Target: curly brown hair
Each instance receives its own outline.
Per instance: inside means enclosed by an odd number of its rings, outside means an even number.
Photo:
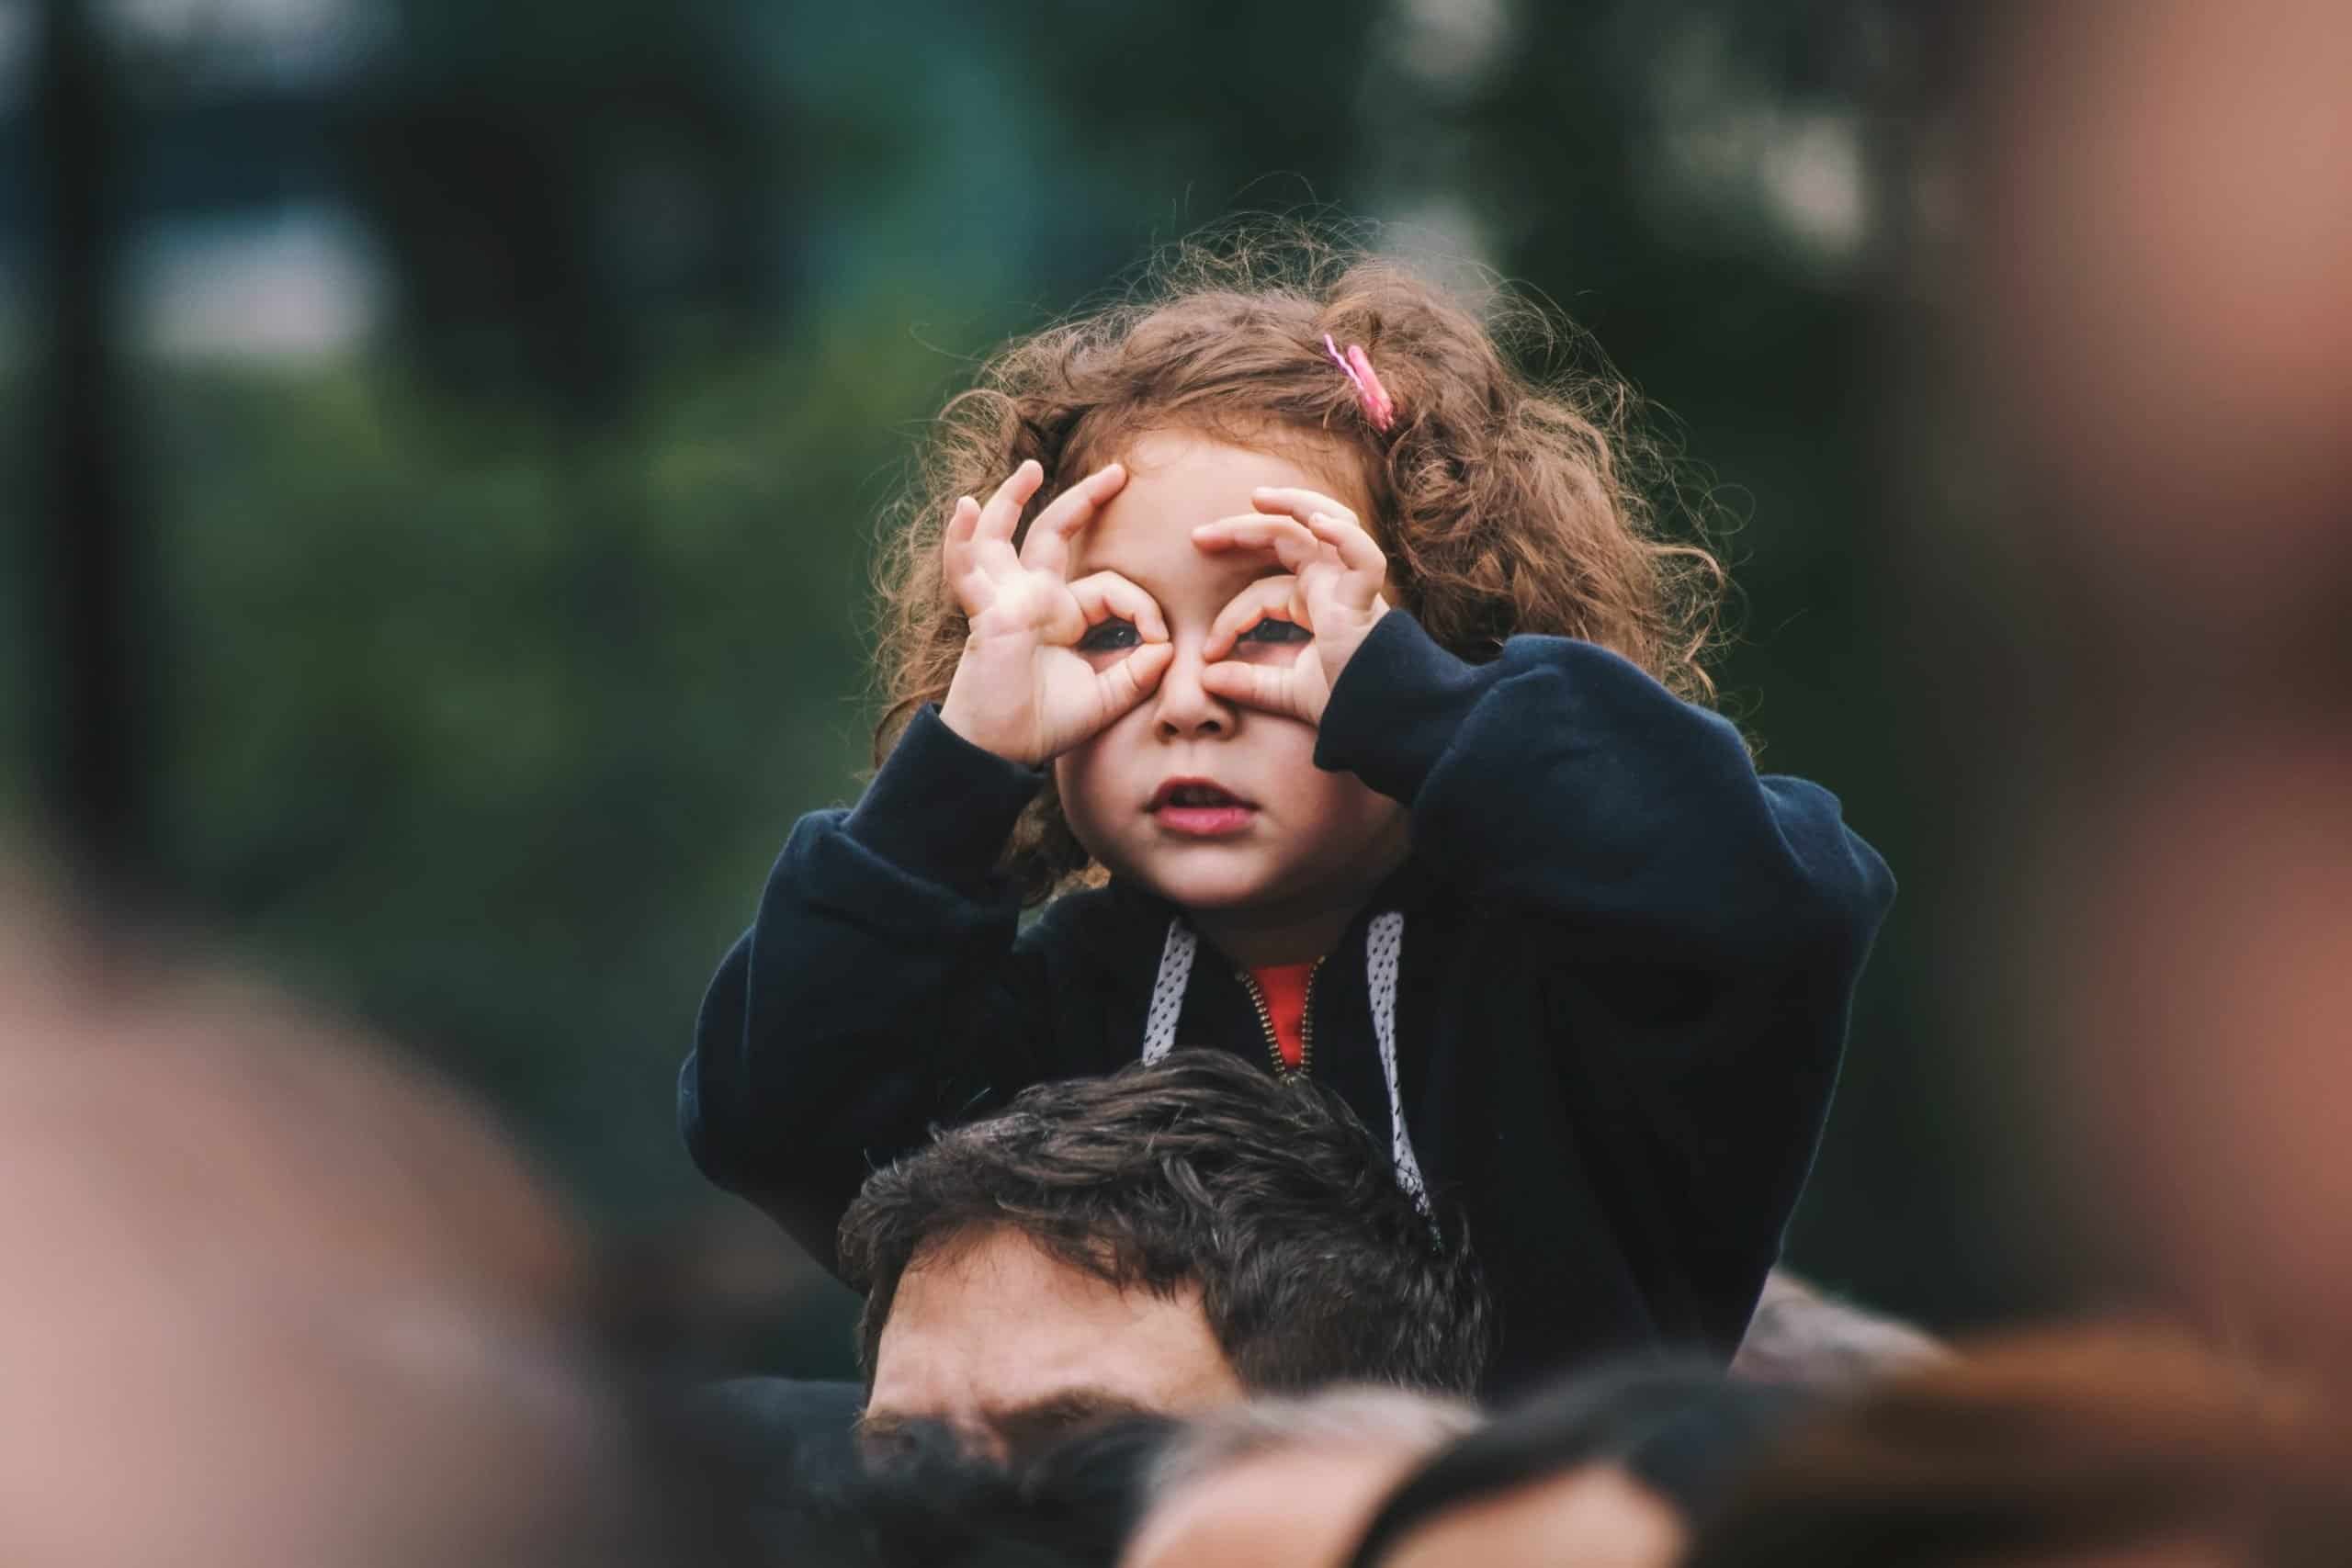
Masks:
[[[1621,653],[1687,699],[1710,702],[1714,689],[1704,668],[1726,579],[1670,448],[1646,429],[1645,404],[1575,330],[1542,302],[1498,285],[1483,316],[1409,268],[1303,223],[1250,221],[1182,242],[1149,263],[1114,299],[1002,346],[933,423],[913,481],[890,513],[878,570],[881,715],[874,738],[877,765],[922,705],[944,699],[967,636],[967,619],[941,571],[941,534],[958,497],[986,494],[1028,458],[1046,474],[1020,525],[1140,434],[1178,428],[1249,445],[1277,433],[1313,439],[1357,473],[1398,600],[1442,647],[1474,663],[1490,659],[1513,634],[1573,636]],[[1004,868],[1038,902],[1090,867],[1048,785],[1012,838]],[[1390,430],[1374,430],[1322,343],[1363,343],[1399,410]],[[1561,367],[1531,375],[1515,366],[1507,346],[1535,366]]]

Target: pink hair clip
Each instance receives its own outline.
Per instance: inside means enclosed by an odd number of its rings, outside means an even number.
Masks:
[[[1387,432],[1394,421],[1396,407],[1374,368],[1364,350],[1360,344],[1351,344],[1343,355],[1329,333],[1323,338],[1327,353],[1353,384],[1363,412],[1377,431]]]

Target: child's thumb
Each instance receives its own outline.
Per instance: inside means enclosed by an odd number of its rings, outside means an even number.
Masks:
[[[1278,714],[1295,714],[1298,706],[1290,670],[1275,666],[1221,660],[1201,670],[1201,685],[1213,694],[1250,706]]]
[[[1136,703],[1155,688],[1172,661],[1174,647],[1167,643],[1149,643],[1137,648],[1126,658],[1104,672],[1103,678],[1122,711]]]

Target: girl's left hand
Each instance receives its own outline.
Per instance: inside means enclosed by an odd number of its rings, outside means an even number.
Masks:
[[[1255,513],[1203,525],[1193,531],[1195,547],[1206,551],[1247,550],[1271,553],[1289,573],[1255,581],[1217,615],[1203,649],[1202,686],[1232,701],[1317,725],[1345,664],[1389,606],[1382,593],[1387,570],[1385,557],[1351,510],[1327,495],[1306,489],[1269,487],[1253,492]],[[1286,622],[1303,628],[1313,640],[1292,659],[1259,660],[1236,656],[1244,635],[1266,621]]]

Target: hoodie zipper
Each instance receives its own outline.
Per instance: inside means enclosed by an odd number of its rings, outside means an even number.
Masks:
[[[1314,1048],[1313,1007],[1315,986],[1324,961],[1319,957],[1310,968],[1302,997],[1301,1055],[1298,1066],[1294,1070],[1282,1053],[1280,1040],[1264,991],[1253,974],[1238,966],[1235,972],[1250,998],[1261,1027],[1273,1073],[1285,1083],[1311,1076]]]

